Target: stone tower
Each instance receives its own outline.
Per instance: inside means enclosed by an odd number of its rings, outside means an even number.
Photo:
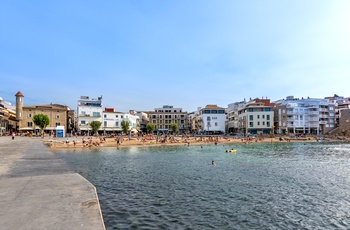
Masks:
[[[23,110],[23,100],[24,96],[19,90],[15,96],[16,96],[16,118],[18,121],[22,120]]]

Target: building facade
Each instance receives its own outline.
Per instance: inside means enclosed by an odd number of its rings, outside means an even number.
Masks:
[[[199,132],[207,134],[220,134],[225,133],[225,127],[226,119],[225,108],[219,107],[216,105],[206,105],[206,107],[200,109],[199,112]]]
[[[228,105],[228,107],[226,110],[226,118],[227,116],[226,123],[226,130],[228,133],[235,134],[240,132],[239,127],[239,111],[240,111],[245,107],[246,103],[245,99],[244,101],[232,103]]]
[[[294,98],[292,95],[283,100],[276,102],[276,109],[278,116],[278,133],[285,134],[313,134],[318,135],[327,133],[336,127],[335,123],[335,103],[330,102],[328,99],[317,99],[311,98],[303,99]]]
[[[133,133],[139,132],[138,131],[137,129],[139,121],[139,117],[137,115],[129,113],[116,112],[114,108],[106,108],[103,112],[103,122],[101,127],[98,131],[103,131],[104,134],[119,133],[121,133],[123,130],[121,125],[122,121],[125,121],[129,123],[129,131]]]
[[[73,131],[73,125],[74,111],[70,110],[68,106],[56,104],[46,104],[44,105],[23,106],[21,110],[21,118],[18,122],[19,126],[19,131],[26,131],[35,132],[40,131],[40,127],[36,126],[33,121],[33,116],[39,114],[43,114],[48,116],[50,121],[49,125],[43,130],[47,132],[51,131],[54,132],[57,126],[65,126],[65,132],[70,133]]]
[[[102,96],[97,98],[98,99],[91,98],[90,100],[89,96],[81,96],[79,100],[78,99],[77,114],[78,132],[82,135],[90,135],[91,133],[91,129],[89,123],[93,121],[99,121],[103,126],[103,120],[102,115],[103,111],[102,104]]]
[[[1,97],[0,99],[0,135],[5,135],[10,133],[13,131],[18,131],[18,122],[16,118],[16,107],[9,102],[4,101]]]
[[[238,132],[246,135],[251,134],[270,134],[274,132],[274,114],[273,110],[274,104],[268,99],[260,99],[256,98],[245,103],[239,103],[238,110],[238,122],[234,122],[237,127]]]
[[[179,132],[189,132],[188,113],[183,111],[182,108],[175,108],[169,105],[165,105],[161,108],[156,108],[155,111],[145,112],[148,114],[149,122],[155,124],[157,133],[158,132],[165,132],[171,131],[170,124],[175,122],[178,126]]]

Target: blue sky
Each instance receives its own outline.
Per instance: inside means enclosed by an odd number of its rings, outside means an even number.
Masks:
[[[20,90],[25,96],[25,105],[52,103],[66,104],[75,110],[80,95],[96,98],[102,94],[104,106],[125,112],[131,109],[149,111],[167,104],[190,112],[211,103],[225,108],[229,103],[257,97],[267,97],[275,101],[289,96],[321,98],[335,94],[350,97],[350,1],[331,0],[241,1],[208,0],[164,1],[160,0],[134,1],[113,0],[99,1],[78,0],[72,1],[1,1],[0,6],[0,97],[7,101],[14,102],[14,94]]]

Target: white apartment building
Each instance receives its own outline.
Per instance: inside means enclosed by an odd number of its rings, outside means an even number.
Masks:
[[[299,99],[292,97],[294,96],[290,96],[285,100],[281,100],[277,102],[276,110],[278,114],[278,132],[282,134],[298,134],[296,133],[314,134],[318,135],[321,134],[325,134],[335,128],[335,103],[330,102],[328,99],[313,99],[315,98]]]
[[[97,98],[98,99],[91,99],[87,96],[81,96],[79,100],[78,99],[77,115],[77,119],[78,123],[77,130],[82,134],[91,134],[91,129],[89,123],[93,121],[100,121],[103,125],[102,115],[103,111],[102,104],[102,96]]]
[[[238,132],[243,133],[246,135],[251,134],[271,134],[274,130],[273,131],[274,125],[273,127],[274,121],[274,114],[273,110],[274,104],[270,103],[270,99],[259,99],[257,98],[244,103],[241,102],[237,104],[238,114],[238,121],[233,124],[237,126]]]
[[[129,132],[130,130],[133,134],[134,133],[138,132],[137,128],[139,121],[139,117],[136,115],[129,113],[117,112],[112,108],[106,108],[103,112],[103,122],[100,131],[103,131],[104,134],[111,133],[118,133],[122,132],[122,127],[121,125],[122,121],[127,121],[129,124]]]
[[[201,123],[199,126],[199,132],[205,133],[208,134],[214,134],[225,133],[225,125],[226,121],[225,108],[219,107],[216,105],[207,105],[206,107],[199,110],[199,122]]]

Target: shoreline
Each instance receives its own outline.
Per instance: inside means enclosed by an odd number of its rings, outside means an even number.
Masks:
[[[145,141],[140,139],[134,138],[128,139],[128,137],[118,137],[122,139],[119,144],[115,138],[104,138],[88,137],[68,137],[70,138],[54,139],[43,139],[42,142],[47,145],[50,150],[67,149],[82,149],[86,148],[89,149],[93,149],[111,147],[120,148],[131,147],[174,146],[185,146],[212,145],[242,144],[275,143],[292,143],[300,142],[304,143],[321,142],[344,143],[350,143],[350,138],[324,138],[320,140],[319,137],[297,138],[282,137],[280,141],[280,137],[254,138],[249,140],[245,139],[239,139],[231,137],[223,137],[211,139],[208,137],[189,137],[182,140],[176,141],[168,141],[164,143],[159,142],[154,139],[149,139]],[[84,144],[84,139],[86,140]],[[68,140],[68,143],[65,141]]]

